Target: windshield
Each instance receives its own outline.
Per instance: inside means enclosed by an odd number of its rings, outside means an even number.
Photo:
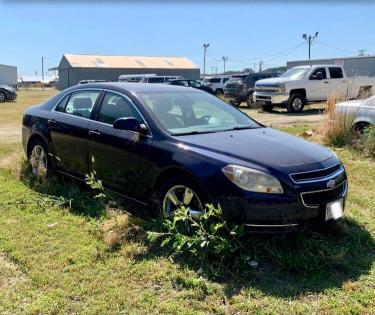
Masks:
[[[309,68],[292,68],[284,73],[284,74],[280,76],[284,78],[297,79],[303,79],[311,69]]]
[[[239,82],[243,82],[245,78],[244,76],[232,76],[228,81],[228,83]]]
[[[246,115],[218,98],[207,93],[203,93],[187,92],[183,93],[179,92],[155,92],[151,93],[139,93],[139,96],[144,105],[151,109],[161,126],[173,135],[216,132],[237,129],[257,128],[262,127]]]

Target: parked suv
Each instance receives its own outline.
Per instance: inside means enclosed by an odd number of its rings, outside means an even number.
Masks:
[[[260,73],[256,74],[244,74],[231,76],[224,88],[224,96],[235,106],[240,106],[241,102],[245,101],[249,107],[255,107],[255,103],[253,100],[253,94],[254,90],[255,82],[259,80],[271,77],[271,74],[265,74]]]
[[[15,100],[17,97],[17,92],[15,88],[9,86],[1,85],[0,86],[0,103],[9,100]]]
[[[230,78],[230,76],[226,76],[222,75],[223,76],[217,76],[209,78],[204,79],[201,83],[209,87],[214,91],[215,95],[219,96],[219,97],[224,95],[224,87],[227,82]]]

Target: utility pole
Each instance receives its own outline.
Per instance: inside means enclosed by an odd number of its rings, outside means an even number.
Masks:
[[[42,87],[43,92],[44,90],[44,59],[42,56],[42,81],[41,83]]]
[[[223,69],[224,69],[223,74],[225,74],[226,70],[226,63],[228,60],[228,56],[223,56],[222,58],[224,66]]]
[[[204,62],[203,75],[203,79],[205,78],[206,70],[206,53],[207,49],[209,46],[208,42],[207,44],[203,44],[204,52]]]
[[[262,72],[262,67],[263,61],[260,61],[259,66],[259,71],[257,72]]]
[[[211,74],[214,75],[214,68],[215,67],[211,66]]]
[[[307,35],[308,34],[303,34],[303,39],[308,42],[308,58],[310,61],[311,57],[311,45],[314,40],[318,37],[318,31],[317,33],[316,31],[315,36]]]

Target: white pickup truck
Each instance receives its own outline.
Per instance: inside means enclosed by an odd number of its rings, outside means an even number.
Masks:
[[[306,104],[310,102],[325,101],[329,95],[333,94],[337,95],[340,99],[351,99],[372,94],[375,90],[375,78],[363,76],[347,77],[343,68],[337,65],[307,65],[294,67],[285,72],[282,76],[275,78],[270,78],[257,81],[255,85],[254,100],[258,105],[262,106],[264,111],[270,111],[275,106],[282,106],[287,108],[289,112],[301,112]]]

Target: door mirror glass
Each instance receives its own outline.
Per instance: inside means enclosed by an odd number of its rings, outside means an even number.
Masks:
[[[113,127],[114,129],[132,131],[142,133],[147,133],[147,127],[143,124],[139,123],[139,122],[136,118],[132,117],[129,117],[125,118],[119,118],[114,122]]]

